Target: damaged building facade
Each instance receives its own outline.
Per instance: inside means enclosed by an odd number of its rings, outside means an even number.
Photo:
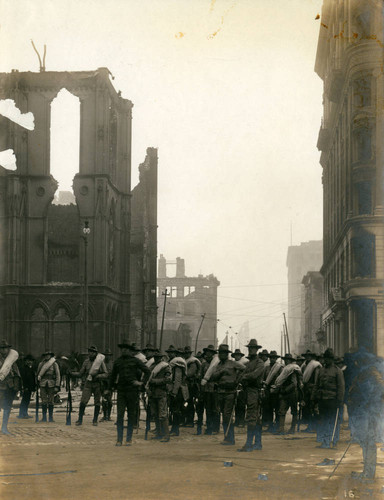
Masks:
[[[114,90],[107,67],[93,71],[63,72],[17,72],[0,74],[0,98],[13,100],[22,113],[33,112],[36,128],[30,132],[1,116],[1,149],[13,148],[17,159],[17,171],[11,171],[0,167],[0,253],[2,257],[0,267],[0,325],[8,340],[21,351],[38,355],[48,349],[60,354],[85,351],[88,345],[96,344],[101,351],[109,347],[116,353],[118,341],[123,337],[135,337],[131,330],[131,283],[137,283],[130,268],[131,238],[131,220],[138,220],[132,214],[131,157],[132,103]],[[79,171],[73,178],[74,204],[52,203],[58,186],[50,167],[51,103],[63,87],[80,100],[80,138]],[[135,256],[149,247],[156,266],[156,231],[141,228],[147,239],[145,244],[135,243]],[[153,213],[149,216],[151,225],[156,225],[156,207],[144,201],[134,201],[137,208],[146,203]],[[154,184],[150,193],[144,190],[136,196],[152,196],[158,187]],[[143,276],[142,270],[136,265],[137,271]],[[145,332],[140,339],[146,343]]]
[[[188,277],[185,273],[185,260],[178,257],[175,262],[168,260],[161,254],[158,263],[158,286],[157,290],[158,312],[158,339],[157,346],[161,344],[163,349],[172,344],[178,347],[191,346],[193,351],[200,351],[209,344],[217,345],[217,289],[220,283],[213,274],[207,276],[199,275],[195,277]],[[163,337],[161,340],[161,332],[162,314],[165,297],[165,289],[167,292],[163,333]],[[175,276],[169,276],[167,270],[171,266],[176,266]],[[196,343],[197,334],[198,338]]]

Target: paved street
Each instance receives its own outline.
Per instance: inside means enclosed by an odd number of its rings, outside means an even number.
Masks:
[[[317,466],[325,458],[339,460],[346,446],[349,435],[345,429],[337,450],[324,450],[316,448],[314,434],[299,434],[281,437],[267,434],[263,437],[263,451],[238,454],[237,447],[224,447],[220,445],[221,436],[194,436],[194,429],[182,429],[181,436],[166,444],[144,439],[144,424],[143,420],[131,447],[115,448],[115,427],[113,422],[101,423],[96,428],[91,425],[93,407],[86,412],[83,427],[74,426],[75,414],[72,426],[65,426],[65,408],[58,410],[55,415],[56,422],[35,424],[33,420],[18,420],[14,410],[9,427],[14,437],[0,436],[1,461],[0,498],[15,499],[127,499],[162,499],[235,498],[239,499],[260,498],[271,499],[286,498],[327,499],[351,497],[358,498],[384,498],[380,491],[384,484],[383,453],[379,451],[376,484],[362,486],[348,478],[352,470],[362,470],[361,449],[353,444],[332,480],[326,480],[334,466]],[[243,445],[244,431],[240,429],[237,433],[237,445]],[[258,480],[258,474],[267,474],[268,480]],[[224,461],[233,461],[233,467],[224,467]]]

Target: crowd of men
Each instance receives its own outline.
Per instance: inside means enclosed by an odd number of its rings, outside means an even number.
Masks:
[[[309,350],[295,358],[290,352],[280,357],[274,349],[269,352],[252,339],[247,346],[247,355],[236,349],[233,353],[225,343],[217,348],[210,344],[194,356],[190,347],[180,348],[171,345],[163,352],[148,344],[143,350],[126,340],[119,344],[121,355],[113,363],[110,349],[101,354],[95,345],[88,347],[88,354],[79,371],[68,371],[67,377],[81,380],[81,397],[76,425],[82,426],[86,407],[92,395],[94,400],[93,425],[97,427],[101,408],[103,412],[102,421],[110,421],[115,393],[117,410],[117,446],[122,446],[124,439],[124,417],[127,412],[125,444],[130,447],[134,428],[138,426],[140,407],[144,406],[146,413],[146,439],[149,432],[154,433],[152,438],[164,443],[170,442],[171,436],[179,436],[181,427],[196,428],[196,435],[218,435],[221,423],[224,437],[221,445],[235,446],[235,427],[246,427],[246,441],[238,452],[251,452],[262,449],[262,431],[280,435],[293,434],[299,430],[310,433],[316,432],[320,448],[329,448],[337,445],[345,405],[347,405],[352,434],[363,448],[364,470],[358,477],[362,480],[373,480],[376,463],[376,442],[381,442],[384,432],[375,418],[383,412],[384,384],[381,359],[360,349],[356,354],[345,355],[345,359],[337,358],[329,347],[321,356]],[[32,356],[27,356],[18,364],[18,354],[4,339],[0,344],[0,401],[3,412],[1,432],[8,435],[8,421],[14,398],[19,391],[22,395],[19,418],[29,418],[28,408],[32,392],[39,391],[41,402],[41,422],[53,422],[55,399],[61,387],[61,376],[59,366],[53,352],[45,351],[35,373]],[[286,429],[286,417],[289,409],[292,416],[290,426]]]

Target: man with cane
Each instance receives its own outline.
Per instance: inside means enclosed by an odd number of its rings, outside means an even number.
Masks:
[[[249,363],[245,366],[245,370],[242,376],[241,382],[246,394],[246,404],[247,440],[243,447],[237,451],[244,452],[249,452],[262,449],[261,434],[262,436],[262,423],[261,419],[262,413],[262,395],[264,371],[265,368],[264,361],[258,356],[257,351],[263,346],[259,346],[256,339],[251,339],[247,346],[249,354]]]
[[[324,367],[319,368],[316,374],[315,385],[313,390],[312,403],[318,402],[319,406],[319,415],[320,419],[317,431],[317,440],[320,444],[320,448],[331,448],[331,443],[335,448],[338,440],[339,431],[338,426],[340,425],[339,416],[339,410],[344,401],[344,394],[345,386],[343,373],[334,363],[334,357],[333,350],[329,348],[324,352]]]
[[[220,344],[218,351],[219,362],[211,376],[211,380],[217,384],[218,390],[218,400],[220,411],[223,420],[224,438],[222,445],[235,445],[234,423],[232,422],[232,418],[236,403],[236,396],[238,387],[242,372],[245,370],[245,366],[238,362],[229,359],[230,350],[227,344]]]

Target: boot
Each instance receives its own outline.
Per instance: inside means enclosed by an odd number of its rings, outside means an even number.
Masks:
[[[155,435],[150,439],[155,440],[159,440],[163,437],[162,432],[163,432],[162,429],[161,423],[157,418],[155,421]]]
[[[126,441],[126,445],[130,445],[132,443],[133,427],[132,423],[129,421],[128,420],[127,430]]]
[[[110,403],[108,405],[107,416],[107,420],[110,421],[111,421],[111,413],[113,405],[114,404]]]
[[[75,425],[79,426],[82,425],[84,413],[85,411],[86,405],[85,405],[82,403],[80,403],[79,408],[79,415],[78,419],[75,423]]]
[[[201,435],[202,433],[202,426],[199,424],[197,424],[197,430],[196,435]]]
[[[5,409],[7,410],[3,410],[3,417],[2,422],[1,433],[5,435],[10,435],[12,434],[8,431],[7,427],[11,409]]]
[[[47,406],[48,405],[44,404],[42,406],[42,420],[41,418],[40,422],[47,422]]]
[[[255,429],[255,425],[248,425],[247,428],[247,437],[246,442],[242,448],[238,449],[239,452],[249,452],[253,451],[253,441]]]
[[[287,433],[290,434],[295,434],[296,427],[297,423],[297,416],[293,416],[290,428]]]
[[[163,436],[160,440],[160,442],[169,442],[170,440],[169,428],[168,423],[168,419],[163,420],[165,421],[160,422],[161,427]]]
[[[54,406],[52,405],[48,405],[49,421],[50,422],[54,422],[53,415]]]
[[[227,435],[221,443],[223,445],[234,445],[235,443],[234,430],[234,425],[231,423],[223,423],[224,435],[224,437],[226,433],[227,431]],[[227,430],[228,426],[229,426],[228,433]]]
[[[276,434],[280,435],[284,435],[285,433],[285,416],[279,416],[279,426],[278,430]]]
[[[252,447],[254,451],[255,450],[261,450],[262,448],[262,426],[259,424],[255,426],[254,435],[254,439],[255,441]]]
[[[108,407],[106,402],[103,402],[102,405],[103,416],[100,420],[100,422],[103,422],[108,420],[108,416],[107,415],[108,411]]]
[[[93,426],[97,426],[98,424],[98,416],[100,411],[100,407],[99,405],[95,405],[94,409]]]
[[[172,425],[170,433],[170,436],[179,436],[179,418],[175,413],[173,417]]]
[[[216,435],[217,434],[220,432],[220,415],[219,413],[212,415],[212,434]]]

